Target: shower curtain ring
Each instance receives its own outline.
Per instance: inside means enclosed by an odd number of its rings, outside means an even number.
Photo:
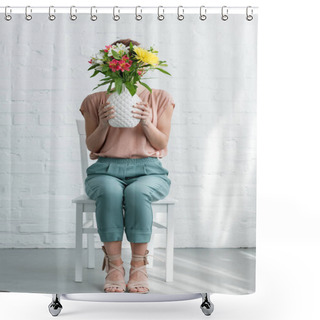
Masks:
[[[56,19],[56,16],[52,14],[51,13],[51,8],[54,8],[54,6],[50,6],[49,9],[49,15],[48,19],[51,21],[52,21]],[[57,10],[53,9],[54,12]]]
[[[75,8],[75,6],[71,6],[70,9],[70,19],[73,21],[77,19],[77,16],[76,15],[72,13],[72,8]],[[77,12],[77,9],[75,9],[75,12]]]
[[[184,11],[183,6],[178,6],[177,12],[178,16],[178,20],[180,20],[180,21],[184,19],[184,15],[179,13],[181,7],[182,9],[182,13],[184,13]]]
[[[33,18],[32,17],[27,11],[29,10],[26,8],[30,8],[30,6],[26,6],[25,9],[25,18],[28,22],[29,21]],[[32,12],[32,9],[30,9],[30,12]]]
[[[223,13],[223,9],[226,8],[227,8],[227,6],[223,6],[221,10],[222,17],[220,18],[224,21],[225,21],[229,18],[228,17],[227,13],[228,15],[228,9],[226,9],[226,14]]]
[[[164,8],[163,7],[164,6],[158,6],[158,20],[162,21],[165,17],[164,14],[162,14],[160,16],[159,11],[160,7]],[[164,13],[164,9],[163,8],[163,12],[161,13]]]
[[[12,19],[12,16],[8,14],[7,13],[7,8],[11,7],[10,6],[6,6],[5,9],[5,18],[8,22],[9,21]],[[10,9],[10,12],[12,12],[12,9]]]
[[[117,21],[121,18],[120,17],[117,13],[117,15],[115,15],[115,8],[118,8],[118,6],[114,6],[113,9],[113,20]],[[118,14],[120,12],[119,8],[118,10]]]
[[[204,21],[205,19],[206,21],[207,16],[205,14],[207,10],[206,9],[205,6],[202,5],[200,8],[200,18],[199,16],[200,20]],[[204,14],[202,14],[202,8],[205,8],[204,10]]]
[[[94,6],[92,6],[90,10],[90,18],[92,21],[96,21],[97,19],[97,15],[94,15],[92,14],[93,8],[97,8]],[[94,11],[97,13],[97,10]]]
[[[142,15],[141,14],[137,15],[137,8],[140,7],[140,13],[142,13],[142,11],[141,6],[136,6],[135,10],[136,20],[140,21],[142,19]]]
[[[251,6],[248,6],[246,9],[246,17],[247,21],[249,21],[253,20],[253,10]],[[251,15],[248,14],[248,9],[251,8]]]

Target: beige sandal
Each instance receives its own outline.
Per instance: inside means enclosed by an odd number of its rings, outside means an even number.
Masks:
[[[149,292],[150,291],[148,287],[149,286],[148,281],[149,280],[141,281],[137,281],[135,282],[131,280],[131,281],[128,282],[127,287],[127,291],[130,293],[139,293],[144,294]],[[145,251],[145,255],[142,255],[132,254],[132,259],[133,261],[137,261],[144,260],[144,265],[143,265],[139,267],[135,267],[131,265],[130,273],[130,277],[134,272],[140,271],[141,272],[148,278],[148,276],[145,270],[141,270],[146,268],[145,265],[148,264],[147,258],[147,254],[150,252],[147,250]],[[147,289],[147,291],[143,292],[135,291],[137,292],[131,292],[130,290],[133,288],[141,288],[139,287],[143,287]]]
[[[120,288],[124,291],[121,292],[125,292],[126,288],[126,285],[124,279],[121,281],[115,281],[107,280],[108,275],[112,273],[113,271],[117,270],[123,273],[123,279],[125,276],[125,270],[123,267],[123,263],[119,266],[114,265],[111,261],[119,259],[121,256],[121,254],[112,255],[108,255],[104,246],[102,246],[102,249],[105,254],[105,256],[103,262],[102,269],[103,271],[106,267],[107,276],[104,278],[106,279],[104,287],[104,291],[107,293],[122,293],[118,291],[108,291],[105,289],[112,288],[116,288],[114,289]],[[111,266],[115,269],[110,270],[110,266]]]

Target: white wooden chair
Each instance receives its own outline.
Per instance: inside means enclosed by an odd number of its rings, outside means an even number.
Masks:
[[[83,234],[87,234],[87,268],[95,268],[95,257],[94,234],[97,233],[95,214],[96,207],[95,202],[96,201],[89,198],[84,191],[84,183],[86,176],[86,170],[89,165],[89,153],[86,145],[85,120],[76,120],[80,143],[81,166],[83,185],[83,193],[71,201],[76,204],[76,225],[75,264],[75,282],[82,282],[82,273]],[[148,244],[148,249],[149,251],[147,268],[153,268],[153,258],[158,259],[165,262],[165,279],[167,283],[173,281],[173,262],[174,240],[174,206],[177,200],[167,197],[158,201],[152,202],[152,206],[154,215],[164,211],[166,214],[166,225],[163,225],[153,220],[152,234],[150,242]],[[153,255],[154,251],[153,243],[154,241],[154,233],[164,232],[166,235],[166,256],[165,261]],[[123,241],[127,241],[124,234]],[[86,213],[86,222],[83,218]]]

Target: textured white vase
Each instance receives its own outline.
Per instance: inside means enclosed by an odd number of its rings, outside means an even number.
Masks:
[[[120,95],[116,92],[113,92],[109,97],[107,101],[115,107],[115,117],[108,120],[110,126],[115,127],[135,127],[140,122],[140,118],[134,118],[133,115],[132,110],[138,110],[135,108],[133,108],[134,105],[142,101],[136,93],[133,97],[129,91],[123,83],[122,87],[122,91]]]

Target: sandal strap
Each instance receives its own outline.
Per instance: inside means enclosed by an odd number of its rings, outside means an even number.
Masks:
[[[108,254],[104,246],[102,246],[102,249],[106,257],[107,256],[109,259],[109,261],[115,260],[120,258],[121,256],[121,254],[117,254],[113,255]]]
[[[146,250],[145,253],[145,255],[132,254],[132,261],[139,261],[143,260],[144,261],[144,265],[149,264],[147,258],[147,256],[149,252],[149,250]]]
[[[137,267],[131,265],[131,270],[130,274],[134,273],[138,271],[142,272],[147,278],[148,276],[148,275],[145,270],[145,265],[149,264],[147,258],[147,256],[149,252],[147,249],[145,252],[145,255],[132,254],[132,261],[139,261],[143,260],[144,261],[144,265]]]
[[[112,263],[111,261],[121,258],[121,254],[109,255],[109,253],[108,255],[104,246],[102,246],[102,249],[105,255],[104,260],[103,258],[102,270],[106,269],[107,274],[105,278],[104,291],[109,288],[119,287],[120,288],[125,292],[126,288],[126,284],[124,280],[120,281],[112,280],[114,281],[110,280],[107,279],[108,275],[117,270],[122,273],[124,278],[125,274],[125,270],[123,267],[123,262],[122,264],[118,266]],[[110,267],[114,267],[111,270]]]
[[[156,255],[157,256],[149,254],[149,250],[146,250],[145,255],[140,255],[134,254],[132,255],[132,259],[133,261],[137,261],[142,260],[142,259],[147,257],[147,254],[149,257],[153,257],[156,260],[158,260],[162,262],[166,262],[166,259],[160,258],[160,257]],[[146,263],[144,264],[149,264],[146,258]]]
[[[107,279],[105,281],[104,287],[104,291],[106,291],[106,289],[111,288],[117,287],[122,289],[124,293],[126,289],[126,283],[123,281],[111,281]]]
[[[148,291],[146,292],[149,292],[149,286],[148,279],[147,280],[137,281],[129,280],[129,282],[127,284],[127,288],[129,291],[133,288],[138,287],[143,287],[147,289]],[[131,271],[130,274],[131,276],[134,272],[139,271],[141,272],[148,278],[148,277],[147,273],[143,270],[140,269],[145,268],[145,266],[142,266],[137,268],[133,266],[130,267],[133,268],[129,271]],[[131,270],[133,269],[133,271],[132,272]]]
[[[147,289],[147,291],[142,293],[150,292],[149,291],[149,285],[148,280],[137,281],[129,280],[129,282],[127,284],[127,289],[129,292],[132,288],[139,287],[143,287]],[[138,271],[142,272],[148,279],[148,276],[144,270],[140,270],[143,268],[145,268],[145,266],[142,266],[137,268],[133,266],[130,267],[134,270],[130,272],[130,276],[131,275],[135,272]]]
[[[123,288],[125,286],[125,282],[123,281],[113,281],[106,279],[108,275],[105,278],[106,282],[105,280],[105,288],[107,287],[114,286],[118,286]]]
[[[118,269],[116,270],[122,271],[121,267],[123,266],[123,262],[122,264],[118,266],[114,264],[109,260],[107,264],[106,260],[108,260],[108,256],[107,256],[103,259],[102,270],[106,269],[106,273],[107,272],[110,270],[110,266],[114,268],[109,272],[113,272],[111,271],[116,269]]]
[[[131,266],[131,268],[130,275],[138,271],[142,272],[148,279],[148,275],[145,270],[145,265],[139,267]]]
[[[125,283],[124,281],[112,281],[108,279],[105,279],[106,281],[105,280],[105,285],[116,285],[121,287],[126,284]],[[107,276],[105,277],[107,278]]]
[[[148,275],[145,270],[146,266],[144,265],[139,267],[131,266],[130,272],[130,276],[134,273],[138,271],[143,273],[147,280],[138,281],[134,281],[132,280],[128,282],[127,286],[128,290],[130,290],[135,287],[142,287],[140,286],[147,288],[149,292],[149,290]]]
[[[140,271],[138,272],[142,272],[147,279],[143,281],[132,281],[132,280],[127,283],[127,288],[129,291],[133,288],[138,287],[143,287],[147,289],[147,291],[145,292],[138,292],[141,293],[145,293],[149,292],[148,274],[146,272],[146,265],[149,264],[147,258],[147,256],[149,252],[149,250],[146,250],[144,255],[132,254],[132,261],[139,261],[143,260],[144,261],[144,265],[137,267],[131,265],[130,273],[130,277],[133,273]]]
[[[102,270],[106,269],[106,272],[108,272],[108,274],[116,270],[120,271],[122,273],[124,272],[125,274],[125,271],[123,267],[123,262],[122,264],[118,266],[112,263],[111,261],[121,258],[121,254],[109,255],[108,255],[104,246],[102,246],[102,249],[105,255],[104,260],[103,258]],[[110,266],[114,268],[110,270]],[[108,264],[107,262],[108,260]]]

